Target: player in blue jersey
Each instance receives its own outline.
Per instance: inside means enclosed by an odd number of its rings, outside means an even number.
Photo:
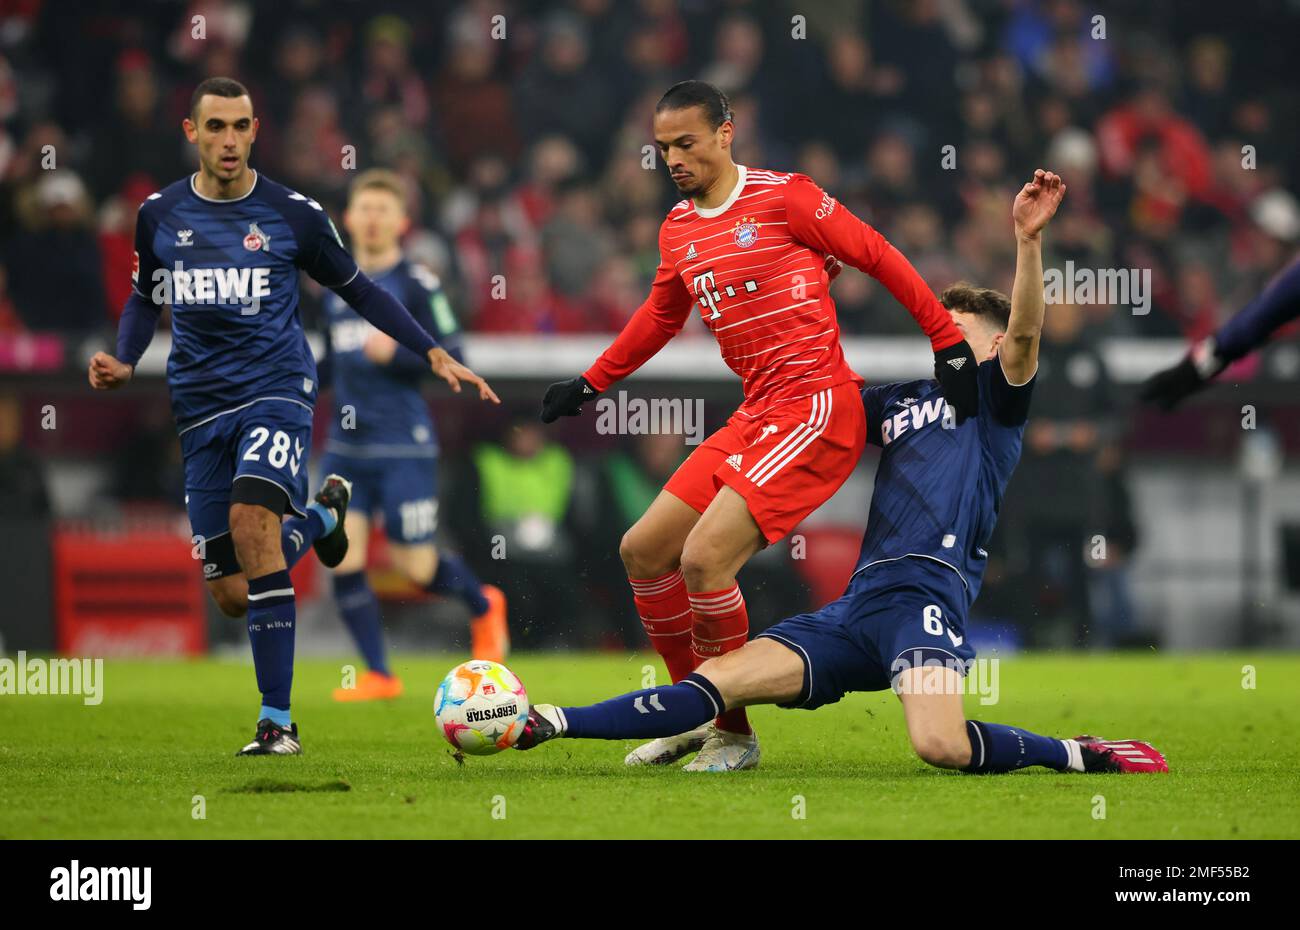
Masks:
[[[1262,292],[1211,336],[1195,344],[1178,364],[1154,374],[1143,383],[1138,394],[1142,400],[1157,404],[1166,411],[1172,409],[1188,396],[1206,387],[1229,365],[1263,345],[1273,333],[1289,322],[1300,317],[1300,258],[1296,258],[1272,279]]]
[[[199,171],[148,197],[137,217],[132,293],[122,313],[115,355],[97,352],[89,363],[89,381],[96,390],[117,389],[130,380],[165,308],[171,313],[172,345],[167,370],[173,413],[182,444],[188,512],[206,582],[221,610],[232,617],[245,614],[262,702],[255,737],[240,754],[295,754],[302,750],[290,713],[296,603],[289,570],[311,544],[324,565],[337,565],[347,553],[348,480],[330,474],[313,502],[307,502],[307,459],[317,387],[316,367],[301,325],[298,303],[300,270],[334,291],[375,325],[428,362],[430,369],[459,392],[462,381],[477,386],[481,398],[499,402],[487,383],[454,358],[396,300],[357,269],[321,205],[250,170],[247,162],[259,126],[246,88],[229,78],[210,78],[196,88],[183,129],[199,155]]]
[[[1164,758],[1146,743],[1079,737],[1061,740],[1002,725],[965,719],[962,680],[976,657],[965,632],[965,620],[979,590],[987,559],[986,549],[1008,479],[1018,461],[1036,369],[1044,302],[1040,236],[1066,191],[1059,177],[1039,169],[1018,195],[1013,208],[1018,250],[1012,297],[960,284],[941,297],[979,362],[979,414],[957,424],[935,380],[892,383],[863,389],[869,441],[882,447],[865,537],[857,568],[843,596],[817,611],[781,621],[738,650],[706,662],[676,685],[636,692],[585,708],[535,704],[517,748],[527,749],[554,737],[619,739],[673,736],[700,726],[727,708],[767,703],[810,709],[838,701],[846,692],[894,689],[900,697],[912,746],[922,759],[935,766],[974,772],[1005,772],[1036,764],[1063,771],[1168,771]]]
[[[504,594],[493,586],[483,585],[460,557],[434,548],[438,512],[436,473],[438,445],[433,423],[419,384],[428,364],[362,318],[343,300],[332,293],[326,300],[334,406],[322,470],[348,475],[353,487],[344,526],[352,545],[334,571],[334,591],[339,610],[369,669],[352,687],[334,690],[336,701],[360,701],[398,697],[403,685],[388,667],[378,601],[365,576],[370,517],[381,514],[392,564],[419,588],[464,600],[471,610],[471,651],[476,658],[503,661],[508,645]],[[343,221],[360,268],[406,307],[458,361],[463,361],[457,323],[437,277],[427,268],[403,259],[400,241],[408,226],[402,180],[390,171],[376,169],[362,173],[352,184]]]

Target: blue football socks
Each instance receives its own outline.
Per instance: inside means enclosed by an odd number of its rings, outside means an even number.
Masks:
[[[674,736],[701,726],[725,710],[721,696],[712,682],[697,673],[691,673],[675,685],[632,692],[597,704],[581,707],[564,707],[560,709],[565,721],[564,736],[579,738],[617,739],[639,739]]]
[[[268,718],[283,726],[290,725],[290,694],[292,685],[296,612],[295,595],[288,571],[282,570],[249,580],[247,626],[262,704],[258,719]]]

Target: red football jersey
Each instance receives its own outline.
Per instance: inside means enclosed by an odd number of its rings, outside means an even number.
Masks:
[[[742,378],[745,400],[737,413],[755,419],[773,405],[811,395],[847,381],[863,382],[845,361],[824,259],[829,253],[880,280],[918,321],[936,350],[958,343],[963,337],[937,299],[907,260],[876,231],[849,212],[805,175],[739,167],[739,181],[729,197],[718,208],[701,209],[690,198],[677,203],[660,227],[659,244],[661,261],[649,296],[611,346],[583,376],[599,392],[638,368],[681,329],[693,307],[716,337],[726,364]]]

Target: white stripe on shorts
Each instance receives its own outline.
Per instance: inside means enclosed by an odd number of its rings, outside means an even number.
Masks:
[[[798,433],[798,438],[783,448],[775,458],[768,456],[746,475],[755,485],[761,487],[773,476],[785,467],[816,439],[821,435],[829,421],[832,409],[832,392],[828,388],[813,397],[813,408],[806,426],[801,426],[801,431],[794,431],[787,440],[793,439]]]

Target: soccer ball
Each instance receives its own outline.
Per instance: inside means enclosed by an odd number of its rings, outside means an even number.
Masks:
[[[522,732],[529,715],[530,705],[524,686],[510,670],[501,664],[484,660],[471,660],[455,667],[447,674],[437,689],[434,705],[436,720],[444,736],[453,747],[472,755],[490,755],[513,746]]]

